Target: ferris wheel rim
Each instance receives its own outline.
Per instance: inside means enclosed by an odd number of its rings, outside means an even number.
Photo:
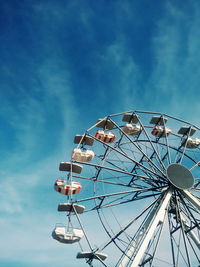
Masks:
[[[120,242],[124,247],[125,241],[125,237],[120,241],[120,235],[127,235],[127,240],[131,239],[125,229],[121,234],[117,233],[117,238],[113,237],[113,231],[109,232],[107,226],[103,223],[104,210],[113,208],[143,200],[153,199],[156,202],[146,210],[145,217],[143,221],[143,227],[145,227],[145,234],[148,235],[147,226],[148,221],[153,225],[157,224],[157,221],[162,221],[163,209],[165,209],[165,218],[167,217],[171,242],[171,249],[173,254],[182,254],[182,260],[190,266],[191,262],[189,255],[189,250],[187,247],[190,242],[195,242],[195,236],[191,234],[200,220],[196,218],[195,207],[200,208],[198,192],[200,182],[193,179],[192,173],[195,166],[199,166],[199,162],[187,148],[187,143],[182,144],[182,137],[173,133],[175,142],[180,141],[180,147],[173,147],[172,139],[166,134],[160,138],[152,139],[150,130],[155,126],[148,126],[143,123],[143,115],[159,115],[163,120],[162,128],[166,129],[166,123],[165,118],[180,123],[185,123],[188,127],[200,130],[200,128],[186,121],[160,112],[142,111],[135,110],[108,115],[103,119],[98,120],[97,123],[85,131],[84,135],[92,139],[101,146],[103,154],[95,155],[97,163],[82,162],[82,164],[91,169],[95,174],[89,178],[79,175],[73,174],[73,177],[93,184],[93,196],[75,200],[71,199],[72,204],[84,202],[94,201],[95,205],[91,209],[87,209],[83,212],[91,212],[96,211],[101,222],[111,241],[106,247],[115,242],[116,247],[125,255],[123,259],[117,263],[116,267],[121,266],[120,263],[127,262],[127,267],[134,265],[141,249],[144,259],[140,258],[138,262],[143,260],[144,265],[153,262],[157,248],[164,223],[158,232],[157,226],[152,228],[155,235],[156,249],[152,252],[144,246],[141,242],[151,242],[151,238],[146,241],[146,237],[143,236],[143,241],[139,240],[139,237],[136,231],[135,237],[140,247],[137,251],[129,242],[126,252],[120,246]],[[115,117],[124,115],[127,114],[135,114],[138,118],[138,123],[141,127],[144,140],[137,138],[134,139],[124,132],[122,126],[115,121]],[[102,123],[108,121],[114,125],[114,129],[119,135],[119,139],[112,144],[103,141],[92,134],[92,131]],[[169,176],[170,166],[176,166],[180,166],[183,173],[191,174],[190,182],[191,186],[182,186],[173,181],[171,173]],[[99,257],[95,252],[101,252],[102,246],[94,249],[90,246],[92,253],[90,258],[87,263],[92,264],[93,259]],[[175,224],[179,225],[180,229],[180,243],[176,244],[174,234],[177,230]],[[172,255],[172,262],[173,266],[178,266],[178,260]],[[184,246],[185,254],[177,250],[180,244]],[[103,194],[98,194],[107,184],[108,190]],[[122,191],[111,190],[111,186],[120,187]],[[133,177],[125,184],[125,177]],[[188,162],[190,163],[190,169],[183,165]],[[104,266],[108,266],[102,260],[100,255],[100,261]],[[85,149],[84,143],[77,147]],[[130,254],[135,249],[134,259]],[[132,149],[134,148],[136,152],[129,150],[129,144]],[[133,164],[133,169],[129,171],[131,163]],[[153,255],[152,259],[148,258],[147,255]],[[124,137],[127,143],[121,141]],[[110,153],[108,159],[106,150]],[[102,173],[108,175],[103,178]],[[160,214],[158,217],[154,209]],[[164,206],[161,199],[166,202]],[[200,262],[197,254],[196,259]],[[140,218],[145,214],[141,213]],[[174,210],[174,205],[178,206]],[[72,159],[72,162],[78,162]],[[194,190],[198,191],[192,194]],[[154,210],[150,213],[151,208]],[[126,159],[122,160],[123,156]],[[124,190],[127,188],[131,190]],[[165,199],[167,195],[167,202]],[[190,222],[190,215],[192,219]]]

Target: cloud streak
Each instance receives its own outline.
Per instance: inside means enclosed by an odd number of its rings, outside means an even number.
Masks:
[[[156,35],[154,37],[152,41],[152,45],[154,53],[154,57],[155,67],[151,75],[148,86],[154,90],[149,90],[148,97],[152,98],[152,93],[155,99],[155,104],[168,112],[173,113],[186,119],[194,121],[199,121],[192,115],[199,112],[199,106],[197,97],[199,80],[199,71],[196,65],[200,56],[199,52],[197,48],[200,41],[198,37],[197,31],[199,23],[199,15],[200,9],[196,4],[187,6],[186,3],[183,8],[176,7],[172,2],[167,2],[166,7],[166,15],[158,22]],[[188,9],[191,9],[191,13],[188,14]]]
[[[10,251],[12,251],[12,265],[22,264],[21,259],[30,266],[56,266],[65,266],[65,255],[75,254],[75,247],[64,247],[51,239],[50,234],[55,222],[63,217],[56,213],[56,204],[63,199],[53,191],[54,180],[59,176],[58,165],[60,161],[69,160],[73,144],[74,134],[80,134],[94,124],[98,118],[114,113],[137,109],[159,111],[197,123],[200,110],[198,98],[200,75],[198,65],[200,58],[200,41],[198,32],[200,24],[200,4],[186,2],[181,7],[173,1],[166,1],[155,8],[155,3],[146,6],[137,1],[110,1],[105,4],[86,2],[80,5],[80,1],[70,1],[63,3],[49,1],[44,3],[32,2],[23,6],[7,3],[2,8],[5,18],[1,32],[3,38],[1,43],[2,59],[0,77],[2,89],[0,93],[2,101],[0,109],[1,127],[0,140],[2,156],[0,165],[1,169],[0,187],[4,189],[0,192],[1,208],[1,248],[2,254],[0,262],[10,261]],[[16,248],[9,240],[23,237]],[[76,261],[69,266],[76,266]]]

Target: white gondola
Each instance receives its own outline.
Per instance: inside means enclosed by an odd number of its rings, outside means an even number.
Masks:
[[[71,231],[67,231],[66,227],[62,225],[60,225],[55,227],[52,233],[52,237],[56,240],[62,243],[68,244],[72,244],[76,242],[80,241],[80,240],[84,235],[83,231],[80,229],[72,229]]]
[[[60,203],[58,206],[58,211],[63,212],[76,212],[78,214],[82,214],[84,212],[85,208],[84,206],[76,204],[68,203]]]
[[[104,261],[107,257],[107,255],[99,252],[79,252],[76,257],[77,258],[79,259],[82,258],[95,259]]]
[[[195,139],[189,138],[188,139],[184,139],[182,143],[182,145],[187,147],[188,148],[194,149],[198,147],[200,144],[200,139],[196,138]]]
[[[75,148],[72,152],[72,159],[79,162],[86,162],[91,161],[94,157],[94,152],[91,150],[81,151],[81,149]]]
[[[56,180],[55,184],[54,185],[54,189],[58,192],[65,195],[71,195],[75,194],[80,193],[82,187],[80,183],[76,182],[71,182],[71,184],[66,184],[65,180]]]
[[[172,132],[170,128],[164,127],[166,128],[159,126],[155,126],[151,132],[151,134],[155,136],[160,138],[161,137],[165,137],[167,136]]]
[[[123,131],[128,135],[139,135],[142,129],[140,125],[134,125],[132,124],[128,123],[123,127]]]
[[[103,130],[98,130],[95,135],[96,138],[106,143],[112,143],[115,139],[116,137],[114,133],[110,132],[108,132],[108,133]]]

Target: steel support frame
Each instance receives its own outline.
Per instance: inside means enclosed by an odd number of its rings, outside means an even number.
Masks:
[[[117,266],[118,267],[128,267],[126,266],[134,267],[138,267],[141,262],[149,243],[153,236],[159,224],[164,222],[165,217],[167,208],[171,197],[172,195],[172,189],[170,188],[165,192],[163,192],[163,196],[157,204],[153,209],[147,218],[142,227],[142,231],[140,231],[131,243],[123,258]]]

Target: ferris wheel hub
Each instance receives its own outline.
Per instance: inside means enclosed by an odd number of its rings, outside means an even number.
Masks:
[[[173,163],[175,164],[171,164],[168,166],[166,171],[168,180],[176,187],[180,189],[188,189],[192,187],[194,183],[194,179],[192,174],[191,171],[182,165],[181,164]]]

